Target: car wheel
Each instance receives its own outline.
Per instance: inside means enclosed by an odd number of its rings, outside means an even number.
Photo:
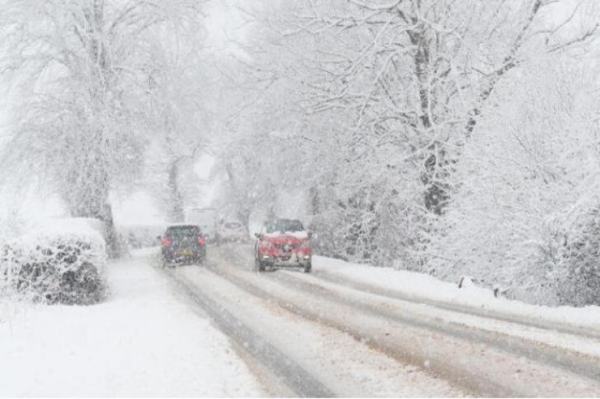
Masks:
[[[308,264],[304,266],[304,273],[310,273],[312,269],[312,265],[313,264],[309,263]]]
[[[266,271],[265,270],[265,264],[262,262],[256,257],[255,260],[255,271],[262,272]]]

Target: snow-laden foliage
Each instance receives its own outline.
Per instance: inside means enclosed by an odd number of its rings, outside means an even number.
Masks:
[[[152,122],[152,99],[157,85],[164,83],[159,78],[162,66],[153,51],[162,37],[158,32],[181,25],[188,19],[197,22],[199,5],[193,0],[171,0],[166,8],[160,1],[76,0],[55,1],[1,0],[2,11],[0,34],[0,71],[10,87],[13,98],[10,139],[4,146],[0,161],[3,171],[10,170],[10,174],[2,173],[3,181],[11,181],[17,185],[34,181],[59,193],[72,216],[99,218],[105,222],[109,254],[118,255],[119,251],[109,196],[111,190],[130,185],[133,179],[139,178],[145,145],[156,131]]]
[[[589,67],[593,61],[581,52],[597,38],[597,4],[591,1],[438,1],[336,1],[277,2],[275,7],[258,10],[265,20],[255,21],[244,49],[248,55],[241,61],[240,104],[219,166],[227,178],[220,199],[227,207],[236,209],[244,222],[253,211],[274,209],[274,202],[281,192],[303,189],[309,205],[307,222],[316,233],[315,245],[322,254],[439,274],[456,281],[464,272],[490,284],[511,287],[511,295],[542,301],[558,301],[558,287],[564,286],[561,272],[566,264],[554,265],[564,231],[564,214],[569,207],[578,207],[594,178],[595,133],[592,89],[598,85],[591,73],[571,81],[569,73],[582,74],[562,64],[573,56]],[[491,207],[508,197],[515,209]],[[590,162],[584,169],[572,158]]]
[[[600,206],[597,202],[590,210],[579,217],[575,224],[570,228],[568,236],[558,252],[558,258],[560,267],[559,284],[557,288],[557,293],[560,303],[581,306],[600,303],[600,243],[598,239],[600,232]]]
[[[101,301],[106,294],[105,279],[106,249],[102,234],[103,230],[100,222],[85,220],[57,220],[48,226],[32,229],[23,235],[3,243],[0,251],[0,293],[16,298],[51,304],[92,304]]]
[[[215,126],[215,104],[224,105],[215,100],[221,95],[215,87],[214,66],[205,61],[213,57],[205,48],[206,33],[197,22],[186,21],[173,29],[164,29],[155,34],[156,38],[150,50],[154,69],[150,77],[148,122],[156,136],[148,158],[148,166],[150,186],[164,209],[168,220],[172,222],[184,222],[185,207],[195,206],[194,200],[199,194],[197,185],[189,183],[195,180],[194,165],[202,153],[209,151],[213,135],[217,130]]]
[[[594,265],[600,262],[593,244],[599,198],[597,192],[600,175],[600,152],[596,114],[597,93],[588,86],[592,70],[572,62],[556,61],[549,67],[546,59],[542,59],[537,70],[522,74],[499,90],[499,95],[511,95],[512,100],[490,110],[476,134],[465,148],[464,155],[458,167],[457,177],[460,185],[445,219],[445,236],[436,244],[436,272],[455,281],[462,275],[470,275],[484,281],[512,288],[511,295],[535,301],[584,304],[589,302],[581,299],[575,292],[591,298],[586,289],[588,283],[594,286]]]

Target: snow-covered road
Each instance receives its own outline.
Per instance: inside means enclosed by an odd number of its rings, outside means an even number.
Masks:
[[[313,276],[288,270],[260,274],[254,273],[249,247],[230,246],[213,249],[207,265],[177,268],[166,273],[191,289],[208,295],[243,325],[278,349],[283,355],[336,395],[391,395],[448,396],[455,395],[532,396],[597,396],[600,392],[600,372],[599,341],[592,336],[556,331],[442,307],[403,300],[382,293],[364,292],[342,281],[334,282],[323,275],[327,265],[317,267]],[[285,384],[286,377],[284,372],[280,377]]]
[[[210,248],[207,264],[162,269],[155,249],[142,251],[134,257],[109,265],[110,299],[105,303],[89,307],[41,306],[0,302],[0,395],[149,396],[470,396],[600,396],[600,341],[595,333],[593,321],[583,321],[590,333],[578,333],[583,325],[560,323],[554,330],[550,319],[529,320],[522,316],[479,311],[440,297],[442,293],[422,292],[426,300],[401,293],[388,281],[396,275],[375,273],[388,277],[359,280],[373,269],[321,258],[314,265],[314,274],[283,270],[255,273],[249,245],[231,245]]]
[[[401,363],[366,344],[357,342],[353,335],[337,328],[314,320],[292,311],[274,297],[253,292],[248,292],[247,287],[222,277],[212,268],[190,266],[166,272],[186,288],[211,299],[210,307],[218,308],[222,314],[215,316],[220,319],[223,313],[233,316],[238,323],[218,323],[224,326],[223,331],[244,347],[248,348],[258,364],[262,364],[268,368],[265,384],[287,387],[283,392],[277,392],[277,395],[288,394],[303,396],[464,396],[464,391],[412,365]],[[252,334],[238,334],[240,330],[250,330]],[[200,298],[201,305],[206,306],[206,302]],[[280,357],[273,359],[273,355]]]

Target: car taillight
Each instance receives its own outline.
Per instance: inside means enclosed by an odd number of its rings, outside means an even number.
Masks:
[[[170,247],[172,243],[172,240],[168,238],[165,238],[161,239],[161,245],[164,247]]]
[[[198,238],[198,242],[200,246],[205,246],[206,242],[205,238],[203,236],[199,236]]]

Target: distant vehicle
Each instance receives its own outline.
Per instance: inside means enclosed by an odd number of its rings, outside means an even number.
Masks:
[[[199,226],[201,229],[207,242],[211,243],[216,241],[217,233],[217,212],[215,208],[190,208],[185,211],[185,222]]]
[[[221,242],[241,242],[248,241],[249,237],[247,229],[243,225],[242,223],[235,221],[227,221],[220,224],[217,232],[218,236],[218,240]]]
[[[256,233],[257,241],[255,247],[255,264],[258,271],[265,271],[267,267],[300,267],[307,273],[311,272],[312,264],[311,233],[305,230],[302,224],[299,220],[289,219],[277,219],[272,221],[265,223],[260,233]]]
[[[187,224],[169,226],[166,230],[163,236],[159,237],[161,241],[161,251],[164,266],[179,263],[203,263],[206,257],[206,239],[199,226]]]

